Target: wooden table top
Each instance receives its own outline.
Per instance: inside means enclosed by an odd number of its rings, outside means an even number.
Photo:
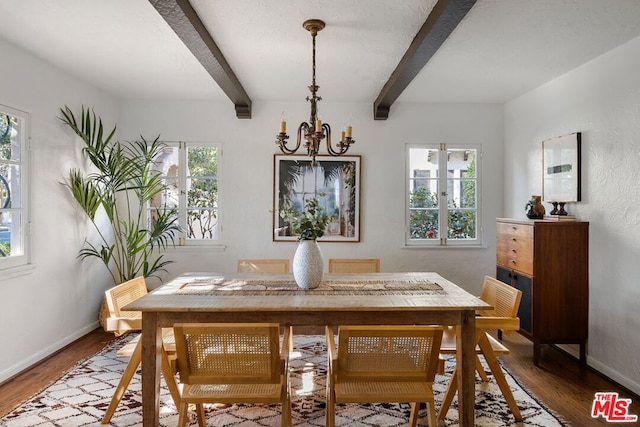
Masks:
[[[185,273],[126,306],[125,310],[158,312],[167,311],[177,312],[184,311],[287,311],[291,312],[354,311],[439,311],[488,309],[489,305],[436,273],[428,272],[394,273],[342,274],[325,273],[320,287],[312,290],[298,289],[291,274],[231,273],[207,273]]]

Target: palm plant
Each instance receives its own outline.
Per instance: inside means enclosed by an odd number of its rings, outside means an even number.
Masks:
[[[71,110],[66,106],[60,109],[60,120],[71,128],[84,142],[83,154],[95,168],[94,172],[85,173],[77,168],[71,169],[65,184],[80,207],[92,222],[99,236],[99,243],[95,244],[85,240],[85,246],[80,250],[79,257],[83,259],[94,257],[99,258],[107,268],[116,284],[129,280],[141,274],[146,277],[157,276],[171,262],[161,254],[169,245],[173,246],[180,228],[176,209],[163,204],[152,212],[150,219],[147,215],[147,206],[152,199],[160,197],[167,188],[162,177],[153,168],[155,159],[166,146],[157,138],[152,141],[142,140],[124,144],[114,140],[116,126],[106,135],[101,119],[93,112],[83,107],[79,124]],[[104,210],[112,228],[108,234],[95,220],[100,208]]]

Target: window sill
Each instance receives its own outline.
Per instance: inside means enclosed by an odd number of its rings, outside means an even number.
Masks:
[[[188,246],[182,246],[168,247],[166,252],[183,253],[191,253],[214,252],[222,252],[226,251],[227,245],[190,245]]]
[[[28,264],[26,265],[18,266],[0,270],[0,281],[2,281],[26,275],[31,274],[36,268],[34,264]]]
[[[485,244],[480,244],[476,245],[404,245],[401,249],[411,249],[409,250],[417,249],[425,249],[429,250],[436,249],[445,249],[449,250],[454,249],[463,249],[467,250],[472,249],[486,249],[489,247]]]

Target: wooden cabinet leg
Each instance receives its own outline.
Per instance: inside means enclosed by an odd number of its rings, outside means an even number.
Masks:
[[[534,364],[535,366],[539,366],[540,354],[540,348],[541,344],[539,339],[534,339],[533,346],[534,356],[533,354]]]

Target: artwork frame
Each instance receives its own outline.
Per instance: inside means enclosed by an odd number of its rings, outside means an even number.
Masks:
[[[542,141],[543,149],[543,182],[542,197],[545,202],[576,202],[581,201],[581,131]]]
[[[302,209],[307,198],[316,197],[325,212],[334,216],[325,233],[318,241],[352,243],[360,241],[360,218],[361,156],[355,155],[334,157],[328,155],[316,156],[317,167],[312,167],[312,157],[301,155],[292,155],[274,154],[273,205],[272,235],[274,242],[288,241],[293,242],[298,241],[298,236],[291,233],[291,215],[287,218],[287,212],[298,212]]]

